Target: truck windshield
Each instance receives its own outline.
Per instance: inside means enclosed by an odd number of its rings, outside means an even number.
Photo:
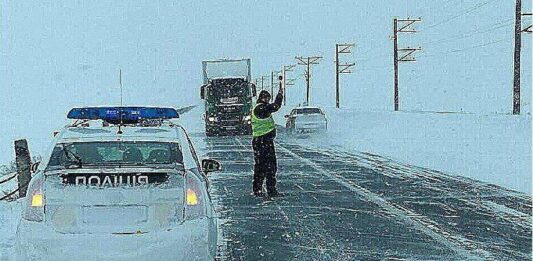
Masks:
[[[164,164],[183,164],[183,156],[179,144],[174,142],[144,142],[122,141],[113,141],[111,142],[82,142],[58,144],[53,150],[47,169],[54,168],[63,168],[91,166],[114,166],[118,165],[131,166],[137,166],[148,165],[152,166]]]
[[[238,97],[249,96],[249,87],[247,83],[242,79],[216,79],[211,82],[211,93],[217,98],[223,98]]]

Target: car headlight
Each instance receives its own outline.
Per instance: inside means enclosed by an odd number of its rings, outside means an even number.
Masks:
[[[243,120],[246,121],[251,120],[251,116],[249,115],[245,116],[244,116]]]
[[[215,122],[216,121],[216,117],[209,117],[208,120],[212,122]]]

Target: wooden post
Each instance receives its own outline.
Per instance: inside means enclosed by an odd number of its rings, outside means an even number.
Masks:
[[[26,139],[23,139],[14,141],[15,149],[16,161],[16,165],[18,176],[19,197],[26,197],[27,187],[29,182],[31,178],[31,174],[30,170],[31,164],[31,159],[27,141]]]

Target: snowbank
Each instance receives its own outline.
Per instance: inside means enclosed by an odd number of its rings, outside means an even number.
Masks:
[[[16,231],[20,217],[23,199],[18,199],[20,200],[10,202],[0,201],[0,261],[9,260],[13,260],[14,236],[15,238]]]
[[[312,141],[319,146],[337,146],[343,149],[370,152],[422,167],[426,167],[456,175],[460,175],[499,185],[522,192],[532,193],[531,115],[518,116],[497,114],[491,115],[452,113],[406,112],[366,112],[344,109],[325,108],[329,123],[328,135],[321,137],[314,137]],[[277,124],[284,123],[283,113],[277,114]]]

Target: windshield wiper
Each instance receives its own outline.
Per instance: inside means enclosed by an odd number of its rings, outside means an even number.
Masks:
[[[62,149],[66,157],[71,161],[75,161],[77,164],[78,168],[82,168],[82,160],[80,156],[69,150],[68,150],[66,146],[62,146]],[[67,168],[66,164],[65,167],[66,168]]]
[[[177,165],[178,166],[183,166],[183,164],[177,163],[166,163],[156,162],[139,162],[137,163],[133,163],[130,165],[137,166],[141,166],[151,168],[158,168],[156,169],[167,168],[172,167]]]

